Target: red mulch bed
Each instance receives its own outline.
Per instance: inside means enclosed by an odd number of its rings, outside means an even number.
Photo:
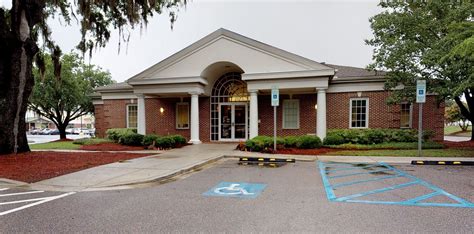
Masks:
[[[286,154],[305,155],[318,155],[325,154],[329,152],[341,151],[341,149],[324,148],[320,148],[318,149],[283,149],[277,150],[277,153],[280,154]]]
[[[474,141],[466,141],[458,142],[448,141],[444,141],[443,143],[446,147],[451,148],[469,149],[470,148],[474,150]]]
[[[79,148],[82,150],[97,151],[130,151],[142,150],[146,149],[142,146],[128,146],[122,145],[115,143],[98,143],[100,144],[88,145],[83,145]]]
[[[51,152],[43,151],[41,152],[31,152],[18,154],[0,155],[0,178],[6,178],[31,183],[78,171],[92,167],[124,160],[147,156],[147,154],[117,153],[101,152],[68,153],[62,152]]]

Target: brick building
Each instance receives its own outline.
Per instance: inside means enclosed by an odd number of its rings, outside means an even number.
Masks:
[[[384,73],[371,71],[361,68],[319,63],[254,40],[224,29],[219,29],[198,41],[122,83],[98,88],[94,100],[97,134],[103,137],[107,128],[137,128],[138,132],[144,134],[154,133],[160,135],[181,134],[193,143],[223,141],[240,141],[259,135],[273,135],[273,111],[270,94],[273,87],[278,87],[280,95],[277,111],[277,130],[279,136],[292,135],[315,134],[324,138],[328,129],[355,128],[417,128],[417,104],[402,103],[398,105],[386,105],[389,92],[384,90]],[[435,131],[435,140],[442,140],[444,104],[437,104],[434,96],[428,96],[423,112],[426,119],[423,128]]]

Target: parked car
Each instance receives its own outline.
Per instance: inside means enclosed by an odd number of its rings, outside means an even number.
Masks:
[[[40,135],[49,135],[51,131],[52,133],[53,129],[46,128],[40,131]]]
[[[39,135],[41,131],[41,129],[33,129],[29,131],[29,134],[34,135]]]
[[[54,129],[52,130],[47,134],[50,135],[59,135],[60,133],[58,129]]]

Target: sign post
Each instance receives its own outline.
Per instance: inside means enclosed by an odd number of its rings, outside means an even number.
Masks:
[[[416,101],[419,105],[418,128],[418,156],[421,157],[422,155],[422,113],[423,103],[425,103],[426,99],[426,80],[417,80],[416,93]]]
[[[277,145],[276,141],[277,133],[277,106],[279,106],[279,91],[277,86],[273,86],[272,88],[271,97],[271,105],[273,106],[274,110],[274,151],[276,151],[276,145]]]

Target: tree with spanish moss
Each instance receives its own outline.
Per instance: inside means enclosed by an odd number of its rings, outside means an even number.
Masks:
[[[426,79],[428,92],[436,94],[440,103],[446,99],[454,100],[458,106],[462,115],[470,121],[474,123],[474,4],[471,0],[451,1],[432,0],[434,1],[383,1],[379,4],[385,11],[369,19],[374,36],[372,39],[366,40],[367,44],[374,47],[373,62],[369,68],[387,71],[388,80],[385,84],[385,89],[393,91],[389,102],[396,103],[403,101],[413,102],[415,98],[416,81],[420,79]],[[471,139],[474,140],[474,130]],[[466,102],[461,101],[464,96]]]
[[[107,44],[113,30],[118,30],[120,42],[127,42],[129,38],[127,31],[136,27],[144,27],[152,16],[167,11],[172,24],[176,19],[176,13],[182,5],[186,4],[186,0],[158,0],[138,1],[118,0],[114,1],[102,0],[91,1],[87,0],[12,0],[12,7],[7,9],[0,7],[0,140],[0,154],[16,153],[29,151],[26,135],[25,115],[28,101],[34,85],[32,70],[34,61],[42,74],[45,70],[45,63],[42,56],[37,56],[39,45],[51,53],[55,76],[60,78],[61,68],[60,58],[61,50],[54,41],[47,23],[50,18],[57,17],[62,18],[67,23],[78,22],[80,26],[81,39],[78,43],[78,49],[91,55],[93,48],[103,47]]]

